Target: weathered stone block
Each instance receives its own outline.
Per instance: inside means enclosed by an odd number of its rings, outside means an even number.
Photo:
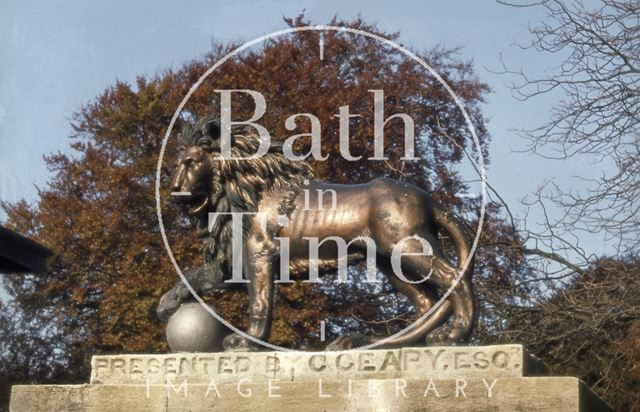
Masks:
[[[560,412],[609,411],[608,407],[576,378],[562,377],[526,377],[541,372],[540,363],[526,353],[522,345],[499,345],[484,347],[429,347],[382,350],[329,352],[241,352],[95,356],[92,361],[91,383],[87,385],[18,385],[13,387],[10,407],[13,412],[66,411],[92,412],[129,411],[249,411],[262,410],[285,411],[427,411],[546,411]]]
[[[295,382],[275,380],[263,382],[248,382],[211,384],[163,385],[123,385],[13,386],[11,412],[65,411],[91,412],[152,411],[252,411],[259,410],[282,411],[456,411],[491,411],[570,412],[609,411],[608,406],[591,393],[578,379],[566,377],[509,377],[496,379],[441,380],[415,379],[397,379],[344,381]]]

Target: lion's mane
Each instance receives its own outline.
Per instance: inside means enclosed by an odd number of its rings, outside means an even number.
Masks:
[[[260,137],[252,127],[242,126],[233,126],[231,132],[231,159],[223,159],[220,153],[220,120],[216,115],[209,115],[193,125],[185,123],[179,137],[181,146],[186,147],[197,145],[205,150],[214,158],[212,174],[212,181],[208,187],[210,199],[215,206],[195,217],[198,233],[204,240],[204,256],[206,264],[215,266],[212,270],[220,270],[225,274],[231,274],[231,251],[232,233],[231,216],[224,213],[256,212],[262,197],[276,190],[287,190],[287,194],[280,205],[279,213],[289,215],[293,210],[295,197],[304,180],[311,180],[313,173],[308,162],[290,160],[283,154],[281,141],[272,139],[268,152],[264,155],[247,160],[233,159],[240,157],[249,157],[257,152],[260,142]],[[208,214],[212,212],[221,213],[217,218],[213,227],[208,230]]]

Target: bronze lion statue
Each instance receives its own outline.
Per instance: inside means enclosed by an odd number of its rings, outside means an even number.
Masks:
[[[171,191],[183,193],[175,199],[194,220],[199,237],[203,239],[204,259],[203,265],[184,273],[190,284],[198,294],[227,287],[232,267],[232,219],[228,213],[260,213],[266,216],[266,225],[253,214],[243,220],[243,271],[249,296],[249,335],[264,340],[269,340],[280,254],[276,237],[289,239],[289,271],[292,278],[308,275],[311,265],[320,272],[335,271],[345,258],[351,263],[365,260],[368,251],[364,236],[375,241],[377,266],[398,292],[406,295],[414,306],[418,317],[422,317],[453,284],[469,257],[470,248],[461,223],[421,189],[413,185],[389,179],[376,179],[366,184],[342,185],[315,181],[310,167],[306,162],[290,160],[283,154],[282,145],[273,141],[266,155],[249,160],[223,159],[220,153],[220,122],[216,116],[207,116],[193,125],[184,125],[179,136],[182,148],[171,184]],[[456,287],[445,301],[404,335],[392,339],[367,337],[357,334],[341,336],[329,344],[328,349],[347,349],[377,341],[385,348],[420,343],[454,344],[469,341],[476,317],[475,301],[471,279],[473,266],[470,262]],[[248,157],[257,151],[260,136],[251,128],[234,126],[232,133],[232,157]],[[161,298],[157,311],[160,318],[167,319],[191,295],[181,280]],[[426,240],[433,252],[425,255],[423,245],[415,239],[403,242],[401,265],[402,280],[393,269],[392,251],[401,240],[416,235]],[[322,239],[339,237],[349,245],[347,256],[340,257],[337,242],[322,242],[312,263],[309,252],[309,237]],[[231,333],[223,342],[226,350],[255,348],[255,344],[241,335]],[[437,235],[442,229],[451,240],[456,251],[458,265],[453,264],[439,245]],[[220,213],[210,226],[208,213]],[[309,204],[316,205],[320,200],[320,208],[310,209]],[[330,200],[322,193],[333,193]]]

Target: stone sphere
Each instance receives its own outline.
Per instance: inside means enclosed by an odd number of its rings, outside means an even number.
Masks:
[[[222,340],[226,331],[225,327],[199,303],[194,302],[184,304],[172,315],[167,324],[166,331],[166,336],[168,344],[173,352],[210,352],[222,350]]]

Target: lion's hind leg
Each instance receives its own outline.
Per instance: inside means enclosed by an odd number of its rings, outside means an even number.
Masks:
[[[449,322],[442,325],[427,337],[427,342],[432,343],[464,343],[468,341],[471,335],[473,329],[475,318],[475,301],[473,298],[473,291],[470,279],[463,275],[449,294],[447,298],[452,303],[453,315],[453,319]],[[442,257],[434,257],[432,264],[432,279],[438,286],[441,293],[446,293],[451,289],[459,275],[458,269],[453,267]]]
[[[383,340],[383,346],[397,346],[413,344],[424,339],[429,333],[446,322],[451,315],[451,304],[447,301],[435,308],[433,306],[437,300],[436,296],[430,288],[425,287],[421,284],[414,284],[406,282],[393,274],[385,271],[390,281],[397,291],[407,296],[415,308],[418,320],[412,328],[404,334],[392,340]],[[429,316],[425,316],[428,312]]]
[[[426,330],[427,341],[431,343],[460,343],[465,342],[469,339],[473,326],[474,313],[473,298],[469,280],[464,276],[450,293],[447,298],[440,306],[447,306],[441,310],[439,306],[426,320],[432,319],[427,325],[433,326],[430,330]],[[450,265],[439,248],[434,247],[434,255],[428,255],[417,253],[412,255],[408,252],[419,252],[419,251],[405,248],[401,263],[404,278],[414,282],[424,280],[414,285],[421,288],[423,293],[437,293],[441,296],[449,290],[454,283],[458,274],[457,269]],[[452,321],[447,322],[450,315],[454,315]],[[403,279],[399,279],[400,282],[407,283]]]

